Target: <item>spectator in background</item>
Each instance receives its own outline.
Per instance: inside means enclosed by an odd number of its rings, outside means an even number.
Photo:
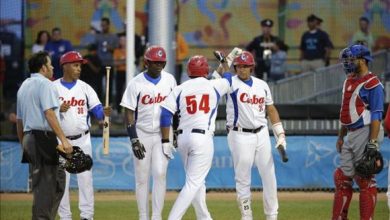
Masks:
[[[96,43],[98,47],[98,55],[102,63],[102,67],[109,66],[113,67],[113,55],[114,49],[118,47],[118,38],[116,34],[110,33],[110,19],[104,16],[101,20],[101,26],[102,32],[96,35]],[[111,95],[112,97],[112,89],[113,73],[112,75],[111,73],[109,83],[110,81],[110,89],[109,93],[110,97],[109,99],[112,100]],[[106,72],[105,67],[100,70],[102,71],[102,74],[105,78]],[[103,96],[100,93],[99,96]]]
[[[278,80],[283,79],[286,75],[286,63],[288,46],[284,44],[285,43],[281,40],[277,40],[275,44],[272,49],[271,64],[270,72],[269,81],[274,82]]]
[[[257,78],[266,80],[270,72],[271,64],[271,57],[272,53],[271,49],[274,47],[275,43],[278,39],[278,37],[272,35],[273,20],[269,19],[265,19],[261,21],[262,35],[256,37],[246,46],[246,50],[254,54],[256,59],[255,74]]]
[[[178,32],[178,27],[179,26],[175,25],[176,39],[176,60],[175,73],[175,77],[177,84],[180,84],[183,70],[183,63],[182,65],[183,60],[187,58],[189,52],[189,48],[187,43],[181,33]]]
[[[359,26],[360,28],[361,29],[354,33],[354,34],[351,41],[351,44],[362,44],[366,46],[371,51],[374,44],[374,39],[369,29],[370,23],[369,19],[366,17],[360,17],[359,22]]]
[[[59,61],[60,61],[60,57],[67,52],[74,50],[70,42],[70,41],[62,39],[62,35],[61,30],[58,26],[52,29],[52,31],[51,39],[45,46],[45,51],[48,51],[50,56],[51,56],[52,64],[54,68],[54,74],[52,78],[57,79],[62,77],[62,72]]]
[[[100,100],[103,100],[102,91],[102,82],[103,76],[101,71],[102,67],[101,65],[101,61],[97,54],[97,46],[96,44],[92,44],[88,46],[88,53],[83,57],[88,61],[87,63],[82,65],[80,79],[88,84],[93,88],[94,88],[99,97]]]
[[[38,52],[43,51],[45,50],[45,46],[50,40],[50,36],[49,32],[45,30],[42,30],[38,32],[36,40],[32,47],[32,54],[34,54]]]
[[[137,34],[135,34],[135,63],[137,70],[137,72],[141,72],[139,70],[139,66],[141,62],[141,58],[142,58],[146,48],[145,36],[140,36]]]
[[[123,94],[124,90],[124,87],[126,83],[126,35],[123,33],[118,35],[119,39],[119,44],[118,48],[114,49],[113,58],[114,58],[114,62],[116,73],[116,94],[117,94],[115,98],[115,107],[118,113],[122,112],[121,111],[121,108],[120,103],[122,98],[120,94]]]
[[[327,64],[329,64],[331,50],[333,46],[328,34],[320,29],[319,28],[320,24],[324,21],[322,19],[313,14],[312,14],[307,17],[307,23],[309,30],[304,33],[301,38],[300,49],[300,57],[302,70],[303,72],[310,71],[314,71],[318,68],[323,67]]]

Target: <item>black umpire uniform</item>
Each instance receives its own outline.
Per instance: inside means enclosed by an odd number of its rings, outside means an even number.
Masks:
[[[246,50],[250,52],[254,53],[255,59],[256,60],[255,73],[256,77],[263,80],[265,75],[269,75],[271,64],[271,57],[272,53],[271,49],[279,39],[271,34],[271,29],[273,26],[273,21],[270,19],[265,19],[261,21],[261,26],[263,30],[263,34],[256,37],[246,46]]]

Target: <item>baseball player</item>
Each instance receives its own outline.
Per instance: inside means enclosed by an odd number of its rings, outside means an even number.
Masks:
[[[386,118],[385,116],[384,125],[385,129],[389,138],[390,138],[390,104],[387,109]],[[387,190],[388,204],[387,202],[389,210],[390,210],[390,169],[388,169],[388,190]]]
[[[180,119],[177,132],[178,136],[177,142],[179,151],[183,162],[186,175],[186,181],[170,212],[168,220],[178,220],[182,218],[190,204],[192,203],[195,209],[197,219],[207,220],[211,219],[206,203],[206,192],[205,179],[211,167],[214,149],[213,144],[213,135],[215,127],[216,110],[221,96],[227,93],[230,85],[229,81],[225,79],[211,80],[206,79],[209,70],[207,59],[203,56],[194,56],[189,59],[187,66],[188,75],[191,79],[176,87],[162,104],[161,122],[162,144],[164,153],[169,158],[173,158],[173,154],[174,148],[169,140],[170,127],[173,115],[178,111]]]
[[[226,109],[227,113],[228,144],[233,158],[236,184],[237,199],[243,220],[252,220],[251,199],[251,170],[253,163],[257,166],[263,185],[263,191],[264,211],[267,220],[277,219],[278,209],[277,187],[274,164],[271,149],[272,151],[267,124],[266,112],[269,117],[277,142],[276,146],[282,145],[286,149],[286,144],[285,133],[277,110],[274,106],[270,90],[266,82],[251,75],[255,65],[254,59],[251,53],[247,51],[243,51],[240,56],[238,56],[233,60],[233,64],[236,74],[232,79],[232,84],[227,99]]]
[[[335,170],[334,175],[335,190],[332,220],[347,219],[349,207],[353,191],[352,187],[354,179],[360,189],[360,219],[365,220],[373,219],[377,193],[376,182],[374,175],[367,177],[362,177],[355,174],[355,163],[361,159],[365,151],[375,151],[379,150],[378,139],[381,139],[379,132],[383,112],[384,94],[384,90],[382,84],[376,76],[368,70],[368,63],[372,61],[370,51],[364,45],[354,45],[343,50],[340,56],[347,76],[343,86],[342,103],[340,113],[340,118],[341,126],[338,139],[336,143],[336,148],[340,155],[340,166]]]
[[[60,65],[63,70],[63,78],[57,79],[54,83],[58,92],[61,105],[60,108],[60,124],[69,142],[74,146],[79,146],[85,154],[92,156],[92,150],[90,134],[90,114],[99,120],[103,120],[105,115],[109,116],[112,108],[108,107],[103,108],[96,93],[91,86],[79,79],[81,70],[81,66],[87,62],[78,51],[70,51],[61,56],[60,61]],[[94,196],[92,174],[92,170],[88,170],[81,173],[77,174],[79,193],[79,206],[81,219],[93,219],[94,213]],[[69,202],[69,186],[70,174],[66,171],[66,183],[64,195],[62,198],[58,211],[60,218],[64,220],[72,219],[72,215]]]
[[[173,75],[163,70],[166,64],[166,54],[164,49],[159,46],[151,46],[146,51],[144,55],[145,63],[147,70],[134,77],[129,83],[123,95],[120,105],[126,108],[127,131],[131,141],[133,150],[136,188],[136,195],[140,220],[149,220],[149,203],[148,199],[149,189],[149,178],[151,174],[153,179],[152,196],[152,220],[160,220],[163,208],[166,189],[166,173],[169,159],[163,153],[162,148],[160,128],[160,114],[161,112],[160,105],[176,85]]]

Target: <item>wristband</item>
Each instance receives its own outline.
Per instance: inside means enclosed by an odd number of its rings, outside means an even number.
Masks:
[[[130,138],[131,139],[139,138],[138,137],[136,130],[136,125],[134,124],[130,124],[127,126],[127,131],[128,135]]]
[[[283,133],[284,135],[285,131],[284,130],[281,122],[280,122],[273,124],[272,127],[274,135],[278,136]]]
[[[169,143],[170,142],[169,139],[161,139],[161,142],[164,143]]]

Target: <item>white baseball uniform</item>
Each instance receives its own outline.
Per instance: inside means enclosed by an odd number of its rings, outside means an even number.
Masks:
[[[78,146],[87,154],[92,155],[92,151],[91,140],[89,131],[90,127],[90,117],[88,112],[98,105],[101,104],[96,93],[90,85],[78,79],[75,84],[70,89],[63,85],[62,78],[54,81],[54,83],[58,91],[61,104],[65,102],[70,104],[70,108],[65,112],[60,112],[60,124],[65,135],[73,146]],[[92,170],[90,170],[77,174],[77,178],[79,190],[79,202],[80,216],[81,218],[92,219],[94,214],[94,195],[92,175]],[[70,174],[66,172],[66,182],[65,191],[58,210],[59,217],[65,220],[72,219],[72,215],[69,200],[69,188]]]
[[[269,87],[266,82],[254,77],[245,82],[238,78],[238,76],[233,76],[231,89],[227,97],[227,126],[229,130],[228,137],[228,142],[234,164],[237,197],[241,210],[244,219],[252,219],[252,214],[250,209],[251,193],[250,189],[251,183],[251,169],[254,162],[257,167],[262,180],[263,190],[264,212],[268,219],[276,219],[278,212],[277,188],[274,164],[271,150],[271,146],[266,117],[266,105],[272,105],[273,101]],[[249,206],[245,206],[249,201]]]
[[[134,156],[133,157],[135,171],[136,195],[140,220],[149,220],[149,202],[148,198],[149,190],[149,178],[151,173],[153,179],[152,200],[152,220],[157,220],[161,219],[161,215],[163,208],[166,189],[166,173],[168,164],[168,160],[162,151],[161,135],[160,128],[161,102],[165,100],[168,95],[177,84],[172,74],[162,71],[159,79],[153,79],[144,72],[139,74],[130,81],[123,95],[120,105],[135,112],[135,117],[137,133],[140,141],[145,146],[145,157],[141,161]]]
[[[172,113],[179,112],[180,116],[180,120],[178,128],[178,149],[183,161],[186,174],[186,182],[174,204],[168,218],[170,220],[178,220],[182,218],[191,203],[193,204],[196,213],[197,219],[207,220],[211,219],[210,213],[208,212],[206,202],[206,192],[205,179],[211,167],[214,149],[213,142],[213,138],[217,108],[220,97],[228,92],[230,85],[227,79],[209,80],[203,77],[199,77],[187,81],[175,88],[161,106]]]

